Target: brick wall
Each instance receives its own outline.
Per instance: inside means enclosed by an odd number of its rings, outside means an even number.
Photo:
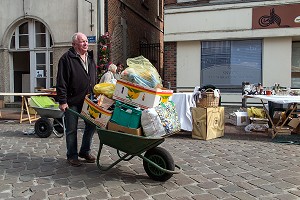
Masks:
[[[140,42],[151,44],[152,43],[161,43],[161,47],[163,44],[163,33],[159,29],[163,30],[163,22],[157,18],[157,1],[149,0],[145,1],[145,5],[142,4],[140,0],[107,0],[108,6],[108,17],[107,22],[108,26],[108,30],[107,30],[112,37],[111,42],[111,61],[115,63],[120,62],[126,64],[126,59],[131,57],[135,57],[140,55]],[[163,52],[161,52],[161,59],[163,56]]]
[[[175,42],[165,42],[164,45],[164,79],[163,77],[164,83],[164,87],[168,87],[168,82],[170,82],[172,88],[176,87],[176,70],[177,62],[176,64],[177,50],[177,43]]]

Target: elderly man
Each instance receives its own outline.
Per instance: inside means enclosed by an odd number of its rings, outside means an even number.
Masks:
[[[88,50],[88,41],[85,34],[79,32],[72,35],[72,47],[67,52],[63,54],[58,63],[57,82],[56,88],[57,90],[57,97],[60,110],[65,111],[66,129],[67,162],[73,166],[79,166],[82,164],[78,157],[84,158],[87,162],[91,163],[95,162],[95,157],[91,153],[91,147],[93,135],[95,131],[95,126],[85,122],[85,127],[79,152],[77,148],[77,135],[78,117],[71,113],[68,109],[69,108],[79,113],[81,112],[84,101],[86,95],[92,92],[93,88],[96,83],[96,66],[93,57],[93,52]]]

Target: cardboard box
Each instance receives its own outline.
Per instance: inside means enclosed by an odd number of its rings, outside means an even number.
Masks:
[[[224,122],[224,107],[215,107],[205,108],[197,107],[193,107],[191,108],[192,116],[192,121],[193,125],[192,134],[192,138],[200,139],[204,140],[208,140],[224,136],[225,123]]]
[[[233,112],[235,113],[230,113],[228,118],[227,122],[236,126],[245,126],[249,124],[250,123],[249,120],[248,113],[246,112]]]
[[[118,80],[116,86],[113,96],[113,99],[144,109],[155,107],[161,102],[166,102],[170,99],[168,98],[173,95],[173,90],[169,90],[149,88],[145,87],[123,80]]]
[[[143,135],[142,130],[141,128],[135,129],[130,128],[123,126],[117,124],[110,121],[109,120],[107,127],[108,130],[111,130],[120,132],[127,133],[139,136],[142,136]]]
[[[300,119],[298,118],[293,118],[288,124],[288,126],[290,126],[295,129],[297,128],[300,123]]]
[[[84,104],[82,109],[81,114],[97,126],[104,128],[106,128],[107,124],[110,119],[112,115],[112,111],[107,110],[99,106],[93,102],[86,96],[85,99]]]

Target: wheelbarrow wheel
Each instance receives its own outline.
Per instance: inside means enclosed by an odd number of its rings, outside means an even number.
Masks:
[[[51,123],[50,119],[43,117],[39,119],[35,122],[35,131],[36,135],[37,135],[42,138],[46,138],[50,136],[51,135],[53,131],[53,127]]]
[[[156,164],[164,169],[174,171],[175,167],[174,161],[172,157],[168,151],[160,147],[156,147],[147,151],[144,156]],[[165,181],[171,178],[173,174],[172,173],[168,173],[161,170],[154,166],[150,163],[143,159],[143,163],[144,169],[148,176],[152,179],[158,181]]]

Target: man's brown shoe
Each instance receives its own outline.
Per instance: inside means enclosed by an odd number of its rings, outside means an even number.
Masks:
[[[94,163],[96,159],[93,155],[89,154],[85,155],[79,154],[79,157],[85,159],[86,161],[86,162],[90,163]]]
[[[77,159],[67,159],[68,163],[72,166],[77,167],[81,166],[83,164]]]

